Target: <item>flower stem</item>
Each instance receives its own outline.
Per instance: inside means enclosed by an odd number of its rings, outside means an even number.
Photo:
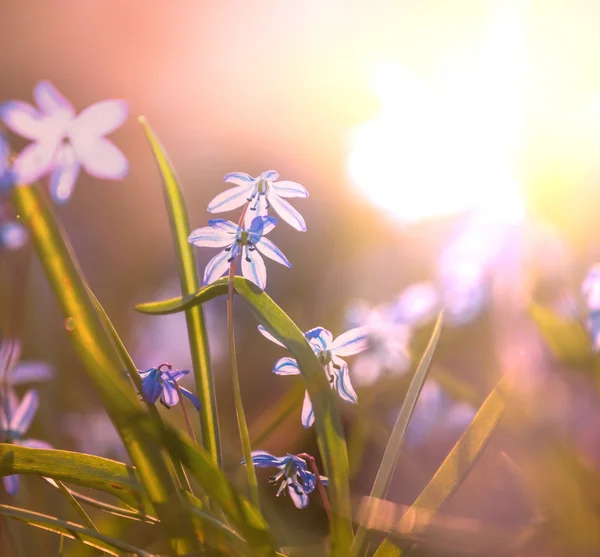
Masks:
[[[238,372],[235,345],[233,313],[233,284],[235,272],[236,258],[231,262],[228,280],[227,315],[230,357],[234,398],[238,427],[242,449],[243,456],[245,460],[251,501],[259,508],[259,497],[258,484],[254,465],[252,460],[250,439],[247,422],[244,411]],[[238,225],[242,226],[249,203],[246,203],[241,214]]]
[[[317,488],[321,497],[323,505],[328,516],[330,523],[332,522],[332,512],[327,493],[323,484],[320,477],[320,473],[316,464],[314,457],[306,453],[301,453],[296,455],[298,457],[307,460],[310,464],[312,471],[315,476],[316,480]]]

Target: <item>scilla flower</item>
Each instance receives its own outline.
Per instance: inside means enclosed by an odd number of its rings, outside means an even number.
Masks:
[[[269,240],[263,236],[274,228],[277,223],[277,218],[260,216],[254,218],[248,228],[239,226],[230,221],[222,219],[213,219],[208,221],[210,226],[196,229],[189,236],[188,241],[196,246],[219,247],[226,248],[210,260],[205,269],[203,285],[209,285],[228,271],[232,262],[240,255],[242,255],[241,267],[243,276],[263,290],[266,286],[266,270],[264,262],[259,252],[273,260],[290,268],[291,264],[282,252]]]
[[[157,368],[154,367],[140,373],[142,380],[142,387],[144,399],[151,403],[155,403],[159,400],[165,407],[170,408],[176,405],[179,401],[179,397],[175,383],[183,377],[189,374],[189,370],[178,370],[174,369],[168,364],[163,364]],[[179,386],[180,392],[190,400],[197,410],[200,410],[200,402],[196,395],[184,388]]]
[[[274,467],[280,470],[268,480],[274,484],[279,484],[277,495],[285,494],[286,489],[297,508],[301,509],[306,507],[309,501],[308,495],[314,491],[317,483],[315,475],[307,470],[307,464],[305,460],[297,456],[289,454],[283,457],[276,457],[265,451],[252,451],[252,461],[255,467],[262,468]],[[320,480],[322,484],[327,485],[328,480],[325,476],[320,476]],[[242,464],[245,465],[245,460],[242,458]]]
[[[334,340],[331,332],[321,327],[308,330],[304,335],[323,367],[328,380],[331,386],[345,402],[357,403],[357,396],[351,384],[347,363],[339,356],[348,356],[360,353],[368,347],[368,330],[363,327],[352,329],[341,335]],[[279,375],[299,375],[300,371],[296,360],[285,356],[277,361],[272,371]],[[306,391],[303,405],[301,419],[302,424],[306,429],[312,426],[315,419],[312,404],[307,391]],[[266,338],[281,346],[285,346],[280,342],[263,327],[259,326],[260,331]]]
[[[298,183],[290,181],[278,181],[279,174],[273,170],[269,170],[254,178],[244,173],[235,172],[227,174],[224,178],[225,182],[236,184],[236,187],[227,190],[216,196],[208,205],[208,211],[214,213],[225,212],[239,207],[250,201],[249,211],[246,216],[246,226],[250,225],[254,216],[266,216],[268,208],[272,207],[282,219],[299,231],[306,231],[306,225],[302,216],[284,198],[291,198],[298,197],[305,198],[309,196],[308,191]]]
[[[16,394],[9,388],[4,397],[2,407],[0,410],[0,441],[19,445],[31,448],[46,449],[53,448],[49,444],[43,441],[34,439],[24,439],[25,434],[34,418],[38,405],[39,400],[37,392],[33,390],[28,391],[19,404]],[[10,475],[3,478],[4,487],[7,493],[11,495],[16,494],[19,484],[19,475]]]
[[[91,175],[99,178],[115,180],[124,178],[128,171],[127,159],[116,146],[104,137],[122,125],[128,114],[127,102],[120,100],[105,100],[92,105],[77,115],[73,106],[49,81],[41,81],[34,87],[34,98],[40,110],[23,101],[11,101],[4,103],[0,109],[0,117],[10,130],[34,142],[20,153],[14,163],[13,172],[18,183],[31,183],[50,172],[50,192],[56,203],[65,203],[72,194],[81,166]]]
[[[588,312],[587,319],[587,327],[591,338],[594,351],[600,351],[600,264],[597,263],[591,267],[583,282],[581,289],[582,294],[585,298],[586,308]]]

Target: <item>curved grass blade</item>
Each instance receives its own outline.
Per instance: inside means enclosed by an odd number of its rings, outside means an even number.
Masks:
[[[321,365],[300,330],[284,311],[264,292],[257,289],[252,283],[241,277],[235,277],[234,282],[235,291],[245,302],[260,324],[266,327],[279,341],[283,343],[297,361],[312,401],[316,419],[316,432],[325,472],[329,479],[329,491],[333,514],[332,527],[332,556],[348,557],[353,535],[350,513],[349,472],[347,452],[340,415],[335,405],[335,401]],[[160,315],[179,312],[219,296],[227,294],[227,279],[221,279],[194,294],[181,298],[176,298],[160,302],[139,305],[135,308],[143,313]]]
[[[482,453],[488,441],[500,422],[505,410],[505,393],[508,379],[505,375],[483,403],[473,420],[423,491],[417,498],[406,515],[400,521],[396,531],[407,531],[409,521],[413,515],[427,511],[433,515],[448,498],[453,494],[468,475]],[[379,547],[374,557],[401,557],[402,551],[387,538]]]
[[[93,301],[88,294],[86,282],[61,227],[55,218],[43,191],[38,191],[34,186],[18,185],[12,189],[12,200],[18,214],[27,227],[41,263],[60,304],[71,340],[90,377],[98,390],[108,413],[120,434],[135,466],[139,477],[161,521],[175,553],[180,556],[200,549],[196,538],[194,524],[162,455],[161,448],[151,441],[151,431],[162,427],[143,408],[133,388],[122,375],[120,358],[102,324]]]
[[[187,240],[191,230],[185,201],[176,174],[165,150],[145,118],[141,116],[139,119],[153,152],[163,179],[164,196],[178,260],[180,283],[182,294],[187,295],[194,293],[199,289],[196,264],[193,248]],[[197,393],[201,403],[200,415],[201,419],[202,443],[217,464],[221,464],[219,430],[215,391],[211,372],[207,336],[202,306],[188,308],[185,313]]]
[[[0,504],[0,515],[9,518],[21,521],[32,526],[63,535],[65,537],[76,540],[114,556],[118,557],[123,553],[138,555],[140,557],[154,557],[152,554],[121,541],[102,534],[84,527],[78,524],[63,520],[50,516],[2,504]]]
[[[415,372],[391,434],[372,488],[370,497],[374,499],[385,499],[395,470],[407,429],[419,396],[428,374],[433,356],[438,343],[442,328],[443,313],[440,313],[435,325],[428,345]],[[351,550],[351,555],[358,555],[362,551],[367,529],[361,524],[356,534]],[[373,510],[366,509],[367,516]]]

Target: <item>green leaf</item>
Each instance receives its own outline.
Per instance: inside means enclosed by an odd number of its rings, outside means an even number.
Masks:
[[[587,333],[579,321],[566,319],[549,309],[537,304],[530,304],[529,312],[550,350],[557,359],[567,364],[579,367],[589,367],[593,364],[595,356],[592,350],[592,346]]]
[[[192,294],[199,289],[196,264],[193,248],[187,239],[191,231],[186,205],[178,178],[165,150],[145,118],[141,116],[139,119],[155,156],[163,181],[165,202],[169,218],[177,256],[181,290],[183,295]],[[202,306],[190,307],[185,312],[197,393],[201,403],[200,414],[201,418],[202,442],[217,465],[221,462],[218,419],[215,392],[210,366],[207,335]]]
[[[141,557],[153,557],[153,555],[139,548],[134,547],[117,539],[112,538],[74,523],[46,515],[2,504],[0,504],[0,515],[23,522],[35,527],[59,534],[71,539],[79,541],[87,545],[118,557],[124,552],[130,554],[138,555]]]
[[[162,425],[144,411],[135,391],[123,375],[121,360],[105,330],[94,303],[88,293],[87,285],[64,233],[54,216],[44,193],[33,186],[21,185],[12,189],[12,199],[18,214],[28,229],[39,258],[62,309],[66,328],[73,344],[89,375],[101,396],[104,406],[120,434],[135,466],[139,477],[161,521],[175,553],[179,555],[193,552],[199,549],[193,522],[163,457],[161,450],[151,439],[152,430],[161,429]]]
[[[508,378],[506,375],[498,384],[483,403],[473,420],[423,491],[417,498],[396,529],[400,531],[406,531],[407,525],[402,522],[409,519],[416,514],[428,511],[435,513],[446,500],[457,490],[481,455],[488,441],[502,418],[505,408],[505,392]],[[374,557],[400,557],[402,551],[387,538],[377,550]]]
[[[349,477],[348,460],[341,419],[335,404],[335,400],[321,365],[300,330],[281,308],[264,292],[257,289],[252,283],[241,277],[235,277],[234,282],[235,291],[245,302],[260,324],[266,327],[289,351],[298,363],[312,402],[315,414],[317,438],[326,474],[329,478],[329,491],[334,518],[332,522],[332,556],[348,557],[353,535],[350,511]],[[227,279],[221,279],[192,295],[160,302],[139,305],[135,308],[142,313],[161,315],[179,312],[227,293]]]
[[[443,313],[440,313],[434,327],[430,341],[415,372],[391,434],[380,465],[370,496],[371,498],[382,499],[386,497],[397,463],[408,426],[421,391],[427,377],[431,362],[441,334],[443,318]],[[362,550],[367,528],[361,525],[357,531],[351,551],[352,555],[358,555]]]

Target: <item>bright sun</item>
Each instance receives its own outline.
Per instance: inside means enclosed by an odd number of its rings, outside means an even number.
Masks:
[[[446,69],[433,86],[394,61],[381,61],[374,64],[371,84],[381,103],[380,111],[372,120],[354,130],[348,164],[348,169],[353,182],[373,203],[389,211],[402,222],[409,223],[471,209],[481,209],[503,218],[517,218],[523,209],[518,171],[524,120],[526,55],[523,14],[512,1],[500,8],[491,12],[485,43],[476,57]]]

